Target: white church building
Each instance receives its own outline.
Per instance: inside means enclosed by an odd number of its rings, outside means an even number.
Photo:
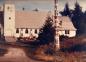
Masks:
[[[28,37],[33,36],[38,37],[38,34],[40,29],[43,25],[46,19],[48,12],[46,11],[28,11],[20,10],[22,11],[17,11],[14,4],[4,4],[4,5],[0,7],[0,35],[5,37],[6,41],[7,40],[15,39],[21,36],[24,37]],[[70,37],[72,37],[76,36],[76,29],[71,21],[69,17],[63,16],[58,16],[58,18],[60,21],[61,27],[57,29],[59,29],[59,34],[62,35]]]

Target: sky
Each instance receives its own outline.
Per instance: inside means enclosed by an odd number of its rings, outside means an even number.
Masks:
[[[35,10],[33,9],[38,8],[40,10],[45,10],[50,11],[54,9],[54,0],[0,0],[0,5],[1,5],[5,2],[10,2],[15,4],[16,8],[16,10],[22,10],[23,6],[25,9],[26,10]],[[74,3],[77,1],[75,0],[59,0],[58,3],[58,10],[61,11],[62,11],[65,5],[65,3],[67,3],[68,2],[70,6],[70,8],[74,9],[72,8],[74,8]],[[86,9],[86,0],[77,0],[82,8],[84,12]]]

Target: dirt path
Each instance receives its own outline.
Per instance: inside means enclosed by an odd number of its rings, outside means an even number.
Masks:
[[[5,52],[7,53],[2,56],[0,56],[0,62],[39,62],[34,60],[33,60],[26,56],[26,55],[23,49],[22,48],[18,48],[11,47],[7,48],[8,52]]]

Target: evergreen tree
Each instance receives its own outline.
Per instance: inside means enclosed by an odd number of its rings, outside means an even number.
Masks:
[[[83,15],[82,14],[82,9],[78,2],[76,2],[75,5],[74,11],[74,15],[79,16]]]
[[[68,3],[66,3],[65,6],[64,10],[60,12],[62,16],[67,16],[71,17],[71,11],[70,11]]]
[[[75,7],[73,13],[72,21],[74,25],[77,29],[77,34],[81,34],[83,32],[82,29],[83,16],[82,8],[81,7],[77,1],[75,4]]]
[[[65,5],[64,11],[62,11],[60,12],[62,16],[69,16],[72,21],[74,25],[77,30],[77,35],[80,35],[84,33],[84,29],[82,29],[86,27],[84,26],[86,26],[84,22],[86,20],[86,16],[85,18],[86,14],[84,14],[81,7],[77,1],[75,4],[75,6],[74,10],[69,9],[69,6],[67,2]]]
[[[51,17],[48,17],[44,25],[40,30],[39,37],[36,39],[39,40],[41,44],[49,44],[50,42],[54,42],[54,38],[55,30],[53,26],[53,19],[52,21]]]

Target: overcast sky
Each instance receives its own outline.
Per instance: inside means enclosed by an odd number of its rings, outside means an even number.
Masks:
[[[0,0],[0,2],[1,6],[4,2],[6,2],[10,1],[16,5],[16,9],[19,10],[21,10],[24,6],[25,10],[32,10],[36,8],[38,8],[40,10],[49,10],[47,11],[53,10],[54,6],[53,8],[54,4],[54,0]],[[75,0],[59,0],[58,10],[63,10],[65,3],[68,2],[70,6],[70,8],[74,8],[74,3],[77,1]],[[86,10],[86,0],[77,0],[80,4],[83,10]]]

